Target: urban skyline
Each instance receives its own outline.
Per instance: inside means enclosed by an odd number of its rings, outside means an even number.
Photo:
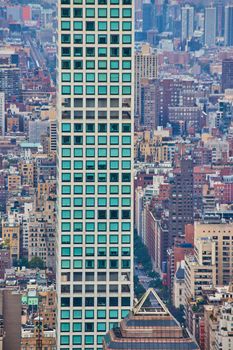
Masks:
[[[229,350],[233,348],[233,79],[233,2],[226,0],[202,1],[112,0],[0,0],[0,350],[37,350],[166,349]]]

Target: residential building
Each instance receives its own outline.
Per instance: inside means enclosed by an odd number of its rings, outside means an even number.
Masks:
[[[3,339],[3,350],[21,350],[20,344],[21,336],[21,294],[14,290],[9,288],[10,289],[0,289],[0,314],[3,321],[3,330],[4,334]],[[1,345],[1,340],[0,343]]]
[[[58,104],[57,193],[57,235],[56,239],[57,277],[57,349],[77,348],[102,350],[102,336],[126,315],[132,307],[133,299],[133,170],[134,80],[133,72],[134,62],[134,2],[130,0],[108,2],[102,1],[94,6],[89,1],[84,4],[65,2],[58,5]],[[78,31],[70,43],[70,28]]]
[[[2,238],[6,245],[8,245],[10,250],[11,259],[19,259],[20,255],[20,233],[21,229],[20,224],[16,217],[12,216],[8,216],[8,218],[2,221]]]
[[[222,89],[223,93],[226,89],[233,89],[233,59],[231,59],[229,58],[222,61]]]
[[[4,92],[5,96],[5,101],[10,102],[12,102],[20,99],[20,69],[14,65],[8,64],[10,65],[0,65],[0,92]]]
[[[144,105],[142,93],[142,86],[143,80],[152,80],[157,79],[158,71],[157,51],[148,44],[142,44],[142,46],[137,49],[135,53],[135,68],[134,66],[135,71],[134,76],[135,74],[135,109],[134,113],[137,118],[139,118],[139,123],[145,124],[142,119],[142,109]]]
[[[233,266],[233,258],[231,253],[233,246],[233,223],[229,221],[230,222],[223,222],[218,219],[211,221],[211,217],[205,221],[201,222],[195,222],[194,227],[194,244],[196,245],[197,239],[210,239],[214,242],[215,246],[215,254],[217,258],[216,263],[216,279],[217,285],[227,285],[232,282]]]

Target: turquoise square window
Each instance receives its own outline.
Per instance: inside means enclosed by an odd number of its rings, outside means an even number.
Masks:
[[[121,318],[124,318],[128,316],[129,312],[129,310],[122,310],[121,313]]]
[[[132,29],[132,22],[127,21],[123,21],[122,25],[122,29],[125,31],[131,31]]]
[[[86,76],[86,81],[89,82],[94,82],[95,80],[95,74],[93,73],[87,73]]]
[[[131,169],[131,161],[122,161],[122,168],[123,170],[127,170]]]
[[[71,155],[71,149],[67,148],[63,148],[62,151],[62,157],[70,157]]]
[[[82,317],[82,311],[80,310],[74,310],[73,313],[73,318],[76,319],[81,319]]]
[[[122,157],[131,157],[131,149],[129,148],[122,148]]]
[[[110,68],[115,70],[119,69],[119,61],[110,61]]]
[[[98,244],[106,244],[107,243],[107,239],[106,235],[98,235]]]
[[[122,89],[122,94],[125,95],[131,95],[131,86],[123,86]]]
[[[86,37],[86,43],[89,44],[94,44],[95,42],[95,35],[91,34],[87,34]]]
[[[83,228],[83,224],[80,222],[74,222],[73,227],[74,225],[74,231],[77,232],[82,232]]]
[[[82,269],[82,260],[74,260],[73,263],[73,268],[76,269]]]
[[[74,206],[77,207],[82,207],[83,205],[83,199],[81,198],[74,198]]]
[[[125,82],[131,82],[131,74],[129,73],[123,73],[122,76],[122,81]]]
[[[73,332],[82,332],[82,323],[81,322],[79,323],[75,322],[74,324],[73,322]]]
[[[95,143],[95,137],[93,136],[86,136],[86,144],[89,145],[94,145]]]
[[[94,219],[95,217],[95,211],[93,210],[86,210],[86,219]]]
[[[122,11],[122,16],[126,18],[131,18],[132,16],[132,9],[130,8],[124,8]]]
[[[98,206],[103,207],[107,205],[107,199],[105,198],[98,198]]]
[[[74,256],[82,256],[82,252],[83,254],[82,249],[81,247],[75,247],[74,249],[73,247],[73,252]]]
[[[61,229],[63,233],[64,232],[69,232],[71,228],[70,223],[66,222],[63,222],[62,225]]]
[[[107,228],[107,227],[106,223],[98,223],[98,232],[106,232]]]
[[[61,21],[61,29],[64,30],[70,30],[70,21]]]
[[[98,188],[98,194],[106,194],[107,192],[107,186],[103,185],[99,185]]]
[[[83,214],[82,210],[74,210],[74,219],[82,219],[83,218]]]
[[[110,206],[113,207],[115,206],[116,207],[120,206],[119,205],[119,200],[116,196],[116,198],[110,198]]]
[[[122,235],[122,240],[121,238],[122,244],[130,244],[130,235]]]
[[[95,226],[94,222],[87,222],[86,225],[86,230],[87,232],[91,232],[95,231]]]
[[[113,170],[118,170],[119,168],[119,161],[110,161],[110,169]]]
[[[113,31],[119,31],[119,22],[117,21],[112,21],[114,22],[110,22],[110,30]]]
[[[83,30],[83,22],[79,21],[74,21],[74,29],[75,31],[79,31]]]
[[[118,223],[114,222],[116,223],[112,222],[114,223],[111,222],[109,225],[110,230],[111,232],[114,231],[118,231],[119,227]]]
[[[117,148],[111,148],[110,151],[110,156],[113,157],[119,157],[119,149]]]
[[[73,335],[73,345],[81,345],[82,343],[82,337],[78,335]]]
[[[122,68],[125,69],[129,70],[130,68],[131,70],[131,61],[125,60],[123,60],[122,64]]]
[[[86,157],[95,157],[95,149],[93,148],[90,148],[86,149]]]
[[[71,241],[70,236],[71,235],[62,235],[61,238],[61,243],[64,244],[70,244]]]
[[[119,86],[110,86],[110,94],[113,95],[118,95],[119,93]]]
[[[69,319],[70,317],[70,311],[68,310],[61,310],[61,319]]]
[[[79,148],[75,148],[74,151],[74,157],[82,157],[83,155],[83,149]]]
[[[106,323],[104,322],[98,322],[97,325],[97,331],[100,332],[106,332]]]
[[[85,338],[85,344],[88,345],[93,345],[94,343],[94,336],[90,335],[86,335]]]
[[[66,322],[67,323],[61,323],[61,331],[64,332],[69,332],[70,330],[70,324]]]
[[[122,206],[130,206],[131,204],[131,199],[129,198],[122,198]]]
[[[118,237],[117,235],[116,235],[110,235],[110,243],[113,244],[118,244],[118,240],[119,242]]]
[[[71,93],[71,87],[67,85],[63,86],[62,87],[62,94],[65,95],[70,95]]]
[[[83,82],[83,74],[81,73],[75,73],[74,76],[74,82]]]
[[[83,192],[83,186],[81,185],[75,185],[74,188],[74,194],[82,194]]]
[[[77,170],[79,169],[80,170],[84,169],[83,168],[83,161],[74,161],[74,169]]]
[[[95,17],[95,9],[93,8],[86,8],[86,16],[87,18],[91,18]]]
[[[61,268],[64,269],[70,269],[70,260],[62,260],[61,263]]]
[[[129,223],[122,223],[121,227],[122,225],[122,231],[130,231],[131,227],[131,224]]]
[[[110,188],[110,194],[118,194],[119,192],[119,186],[117,185],[111,185]]]
[[[111,136],[110,139],[110,144],[113,145],[119,145],[119,137],[117,136]]]
[[[83,93],[83,86],[74,86],[74,94],[77,95],[82,95]]]
[[[89,85],[91,86],[86,86],[86,94],[89,95],[94,95],[95,93],[95,86],[93,86]]]
[[[64,256],[70,256],[70,248],[66,247],[62,247],[64,248],[61,248],[61,255]]]
[[[132,36],[130,35],[124,35],[123,34],[122,39],[123,44],[131,44],[132,42]]]
[[[98,94],[101,95],[106,95],[107,93],[107,86],[98,86]]]
[[[71,186],[67,185],[63,185],[62,188],[62,194],[70,194],[71,192]]]
[[[85,313],[85,318],[88,319],[94,319],[94,310],[86,310]]]
[[[122,188],[122,194],[130,194],[131,192],[131,187],[127,185],[123,185]]]
[[[71,80],[71,74],[69,73],[62,73],[62,82],[70,82]]]
[[[118,317],[118,310],[110,310],[109,313],[109,318],[112,319],[117,319]]]
[[[103,18],[107,17],[107,8],[99,8],[98,11],[98,16],[99,18]]]
[[[97,318],[100,319],[105,319],[106,317],[106,310],[98,310],[97,313]]]
[[[62,335],[61,337],[60,335],[60,344],[63,345],[69,345],[70,343],[70,338],[67,334],[67,337],[66,335]]]
[[[86,235],[85,240],[86,244],[94,244],[95,240],[95,239],[94,235]]]
[[[99,21],[98,24],[98,30],[101,31],[107,31],[107,22],[105,21]]]
[[[99,148],[98,151],[98,157],[107,157],[107,149],[105,148]]]
[[[86,198],[86,206],[89,207],[94,207],[95,205],[95,199],[93,198]]]
[[[74,244],[82,244],[83,240],[83,239],[82,235],[75,235],[74,234],[73,239]]]

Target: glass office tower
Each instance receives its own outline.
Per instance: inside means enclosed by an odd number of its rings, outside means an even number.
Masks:
[[[58,198],[57,233],[57,349],[90,350],[102,349],[102,338],[105,333],[127,315],[132,306],[133,296],[133,113],[134,80],[133,76],[134,58],[134,19],[133,0],[58,0],[58,74],[57,78],[58,130],[57,164],[58,168],[57,185]]]

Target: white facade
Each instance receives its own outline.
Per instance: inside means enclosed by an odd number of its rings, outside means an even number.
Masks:
[[[58,169],[57,187],[58,197],[56,250],[57,264],[57,349],[102,350],[102,339],[106,332],[127,315],[133,303],[133,151],[134,77],[132,73],[134,65],[134,1],[130,0],[97,1],[93,0],[79,1],[62,0],[58,8],[58,90],[57,94],[58,112],[58,134],[57,147]]]

